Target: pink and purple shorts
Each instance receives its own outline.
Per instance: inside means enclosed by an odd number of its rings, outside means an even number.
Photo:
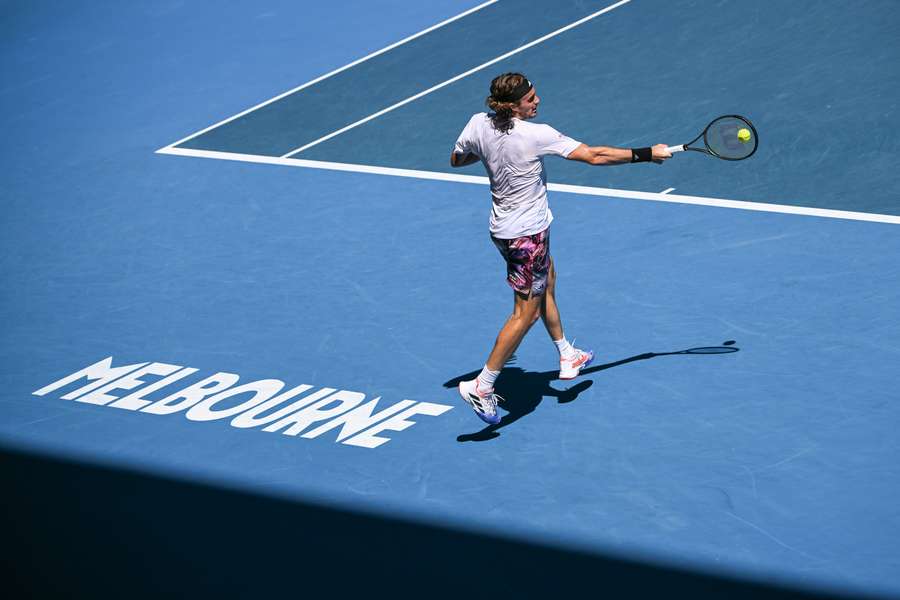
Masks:
[[[549,238],[549,228],[537,234],[511,239],[502,239],[491,237],[507,264],[507,282],[516,292],[526,296],[543,294],[546,288],[550,265]]]

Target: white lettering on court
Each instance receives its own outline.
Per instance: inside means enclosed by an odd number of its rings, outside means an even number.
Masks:
[[[199,369],[160,362],[144,362],[114,367],[111,356],[34,391],[33,395],[44,396],[52,392],[66,391],[61,399],[158,415],[169,415],[182,412],[188,420],[200,422],[229,419],[232,427],[243,429],[256,428],[269,433],[279,432],[286,436],[314,439],[338,429],[334,442],[373,450],[393,439],[379,434],[388,431],[403,431],[417,423],[409,418],[415,415],[438,416],[450,411],[452,406],[406,399],[386,406],[379,406],[381,396],[367,400],[364,392],[303,384],[284,391],[285,383],[278,379],[264,379],[238,384],[240,375],[219,371],[179,389],[174,384],[197,373]],[[131,392],[123,395],[119,390]]]

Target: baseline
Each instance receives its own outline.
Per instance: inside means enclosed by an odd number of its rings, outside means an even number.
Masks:
[[[767,203],[674,194],[665,192],[648,192],[552,183],[548,183],[548,190],[556,192],[706,206],[744,210],[779,213],[891,224],[900,224],[900,216]],[[447,173],[324,161],[179,148],[169,146],[155,151],[161,154],[297,167],[373,174],[484,185],[489,185],[488,177]]]

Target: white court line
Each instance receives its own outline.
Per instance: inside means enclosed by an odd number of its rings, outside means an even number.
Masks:
[[[385,114],[470,75],[474,73],[565,32],[627,3],[632,0],[621,0],[581,19],[484,63],[443,82],[407,98],[395,104],[357,121],[287,153],[281,158],[288,158],[318,144]]]
[[[675,188],[674,187],[670,187],[659,193],[662,194],[667,194],[675,190]]]
[[[192,134],[167,146],[169,148],[176,146],[241,117],[247,114],[330,77],[395,48],[457,20],[497,2],[499,0],[490,0],[477,6],[390,45],[321,76],[314,79],[230,117]]]
[[[549,183],[548,189],[555,192],[696,205],[821,217],[838,219],[896,224],[900,224],[900,216],[753,202],[663,193],[645,192]],[[300,159],[167,147],[156,151],[161,154],[228,160],[245,162],[374,174],[485,185],[489,185],[488,177],[446,173]]]

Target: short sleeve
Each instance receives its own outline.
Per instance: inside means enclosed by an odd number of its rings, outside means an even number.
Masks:
[[[581,145],[581,143],[559,132],[549,125],[543,124],[538,124],[535,129],[536,155],[541,156],[551,154],[566,157],[576,148]]]
[[[454,153],[459,154],[472,153],[476,152],[474,143],[475,135],[475,122],[478,115],[474,115],[469,121],[466,126],[460,134],[454,146]]]

